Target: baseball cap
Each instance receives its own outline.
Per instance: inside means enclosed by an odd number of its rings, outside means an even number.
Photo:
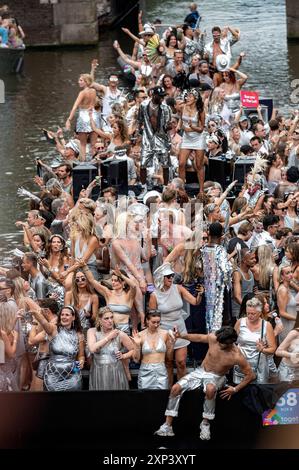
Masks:
[[[166,94],[166,93],[164,88],[159,86],[157,86],[152,89],[152,91],[153,95],[157,95],[162,97],[167,95]]]

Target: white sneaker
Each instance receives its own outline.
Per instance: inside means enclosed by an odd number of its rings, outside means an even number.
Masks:
[[[160,426],[160,427],[154,434],[161,436],[168,437],[173,437],[174,435],[173,429],[172,426],[171,426],[166,423]]]
[[[200,439],[203,440],[210,440],[211,435],[210,432],[210,424],[205,422],[201,422],[200,427]]]

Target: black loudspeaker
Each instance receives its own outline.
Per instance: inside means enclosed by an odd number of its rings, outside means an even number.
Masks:
[[[186,184],[191,184],[198,183],[197,171],[186,171]]]
[[[261,112],[263,120],[266,123],[270,120],[272,115],[273,109],[273,99],[267,98],[259,98],[259,103],[261,107]],[[247,117],[250,118],[254,116],[258,117],[258,113],[256,108],[244,108],[244,112]]]
[[[82,162],[73,167],[73,193],[74,201],[77,201],[81,190],[85,188],[86,189],[90,182],[94,180],[97,175],[98,177],[98,171],[97,167],[86,162]],[[100,193],[100,186],[96,186],[93,190],[90,197],[95,200],[99,197]]]
[[[273,111],[273,99],[271,98],[259,98],[259,102],[263,110],[263,107],[267,107],[267,121],[264,122],[268,122],[271,118]]]
[[[246,174],[250,172],[250,171],[254,165],[255,161],[255,157],[247,157],[245,158],[239,158],[235,161],[234,165],[233,176],[232,180],[238,180],[237,187],[238,188],[243,185],[245,180]]]
[[[128,195],[128,165],[126,160],[109,160],[111,161],[101,163],[101,190],[111,186],[115,188],[119,194],[124,195]]]
[[[208,180],[215,181],[221,184],[222,188],[224,189],[230,184],[231,180],[232,172],[231,161],[221,157],[209,158],[208,176],[204,179]]]

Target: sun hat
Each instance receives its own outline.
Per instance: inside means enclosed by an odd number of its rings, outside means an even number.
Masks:
[[[154,35],[155,33],[155,32],[153,28],[150,24],[146,23],[145,25],[144,23],[144,30],[140,32],[139,31],[139,36],[148,35]]]
[[[229,70],[230,64],[230,60],[228,56],[224,54],[221,54],[216,57],[216,67],[218,71],[223,72]]]

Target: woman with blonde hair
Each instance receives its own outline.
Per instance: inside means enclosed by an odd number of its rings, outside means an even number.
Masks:
[[[256,253],[258,263],[254,267],[253,265],[252,271],[254,275],[255,282],[255,286],[258,291],[267,291],[270,293],[271,301],[272,301],[279,286],[278,273],[278,268],[273,259],[273,251],[270,245],[262,245],[257,248]]]
[[[71,217],[71,231],[70,235],[71,241],[71,256],[75,259],[79,259],[86,263],[96,279],[98,279],[96,256],[95,252],[99,249],[99,242],[95,232],[95,227],[93,215],[81,210]],[[64,277],[65,276],[77,269],[75,264],[65,271]]]
[[[147,283],[145,278],[143,269],[141,264],[141,260],[148,261],[151,253],[151,244],[150,231],[145,229],[143,225],[143,220],[140,216],[124,212],[117,217],[115,228],[115,236],[111,246],[111,259],[113,267],[118,265],[120,269],[128,273],[128,276],[137,280],[135,304],[136,309],[139,313],[142,327],[144,327],[144,316],[143,295],[146,291],[147,287]],[[144,229],[144,247],[141,246],[140,234]]]
[[[90,119],[89,110],[91,109],[93,119],[96,123],[97,127],[100,127],[100,114],[94,109],[97,104],[97,97],[95,89],[91,88],[92,83],[93,81],[91,75],[87,74],[83,74],[79,76],[78,84],[81,89],[70,113],[65,125],[67,130],[70,130],[71,126],[71,122],[78,108],[79,108],[79,114],[76,126],[76,132],[80,141],[81,147],[81,157],[84,162],[86,159],[86,146],[89,135],[90,137],[92,156],[95,152],[95,144],[97,139],[97,135],[93,130],[90,124]]]
[[[279,268],[279,277],[280,283],[279,287],[277,291],[277,303],[281,320],[284,328],[283,329],[279,336],[279,341],[281,342],[285,339],[288,334],[294,327],[297,315],[297,306],[296,295],[291,289],[290,285],[293,278],[293,271],[291,265],[281,265]]]
[[[17,318],[17,307],[15,303],[11,302],[0,302],[0,392],[18,391],[18,388],[15,373],[17,369],[17,361],[15,360],[18,337],[18,333],[15,329],[15,325]]]
[[[208,108],[208,114],[211,115],[219,115],[223,116],[224,111],[226,111],[226,115],[229,115],[229,111],[226,105],[224,100],[225,96],[225,90],[219,87],[214,88],[214,89],[209,101]]]
[[[95,327],[88,330],[87,335],[87,341],[88,347],[92,355],[92,361],[89,378],[89,390],[125,390],[129,389],[128,379],[124,368],[123,361],[132,357],[134,353],[134,346],[131,340],[126,333],[115,328],[114,319],[114,315],[112,311],[109,307],[103,307],[98,312],[95,322]],[[126,353],[121,352],[121,348],[126,348]]]

